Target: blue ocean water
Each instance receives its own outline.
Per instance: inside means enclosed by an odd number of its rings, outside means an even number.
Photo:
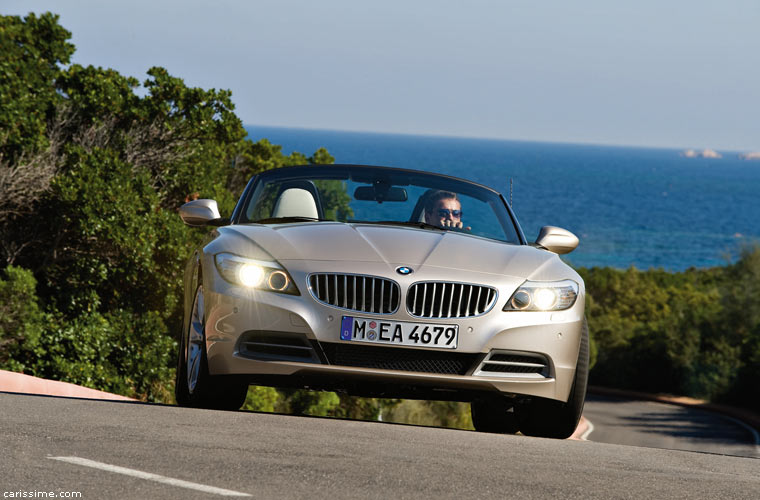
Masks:
[[[513,207],[528,239],[534,240],[543,224],[564,227],[580,237],[580,246],[565,259],[576,267],[608,266],[619,268],[662,268],[672,271],[723,265],[736,258],[742,245],[760,240],[760,162],[739,160],[737,153],[724,152],[721,159],[682,158],[677,150],[511,141],[247,126],[250,140],[266,138],[275,144],[281,144],[286,154],[295,150],[308,155],[324,146],[339,163],[373,164],[425,170],[457,176],[490,186],[509,198],[510,177],[513,181]]]

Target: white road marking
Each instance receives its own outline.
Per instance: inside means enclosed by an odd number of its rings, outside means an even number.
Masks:
[[[250,494],[243,493],[186,481],[167,477],[156,474],[141,471],[94,461],[88,459],[77,457],[46,457],[50,459],[102,470],[166,484],[224,496],[250,497]]]
[[[593,423],[589,420],[587,418],[587,428],[585,432],[580,436],[580,440],[587,441],[588,436],[594,431],[594,427]]]

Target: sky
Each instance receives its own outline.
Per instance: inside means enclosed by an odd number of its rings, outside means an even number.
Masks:
[[[498,1],[403,0],[291,0],[261,1],[132,0],[121,2],[94,0],[1,0],[0,13],[8,16],[55,11],[77,47],[72,63],[108,67],[143,81],[150,66],[162,66],[191,86],[231,90],[238,115],[245,124],[253,125],[578,143],[748,151],[760,151],[760,1],[643,0],[631,1],[588,0]]]

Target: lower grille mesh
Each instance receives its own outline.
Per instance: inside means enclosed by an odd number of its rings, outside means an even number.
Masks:
[[[322,343],[321,345],[330,364],[334,365],[430,373],[463,375],[467,373],[479,356],[477,353],[458,353],[391,347],[328,343]]]

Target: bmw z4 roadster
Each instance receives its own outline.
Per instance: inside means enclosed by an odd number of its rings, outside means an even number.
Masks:
[[[197,199],[180,207],[180,216],[187,225],[213,228],[202,246],[192,255],[185,269],[184,320],[177,370],[176,399],[183,406],[236,409],[243,404],[249,384],[341,391],[358,396],[470,401],[474,426],[482,431],[564,438],[573,434],[583,409],[588,375],[588,332],[584,316],[585,288],[580,276],[557,256],[574,250],[579,241],[570,231],[544,225],[535,243],[528,243],[510,206],[496,190],[465,180],[420,171],[356,165],[309,165],[265,171],[251,179],[229,218],[221,218],[215,200]]]

